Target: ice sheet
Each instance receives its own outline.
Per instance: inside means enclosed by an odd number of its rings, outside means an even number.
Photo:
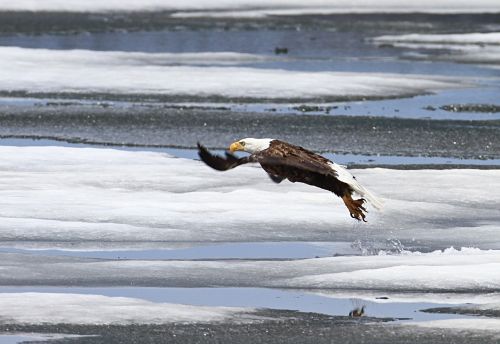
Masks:
[[[500,248],[500,170],[391,170],[378,168],[352,171],[358,181],[385,200],[385,208],[381,213],[370,209],[367,225],[351,219],[341,200],[331,193],[299,183],[295,184],[285,181],[278,185],[272,183],[263,170],[256,166],[242,166],[224,173],[215,171],[198,161],[173,157],[160,153],[106,149],[62,147],[28,147],[0,146],[0,240],[6,245],[14,241],[17,247],[40,245],[44,247],[100,249],[105,243],[122,249],[142,243],[145,249],[150,242],[156,248],[177,243],[275,241],[358,241],[361,248],[368,251],[379,242],[385,243],[389,239],[415,246],[442,247],[457,246],[475,246],[485,248]]]
[[[430,43],[453,44],[487,44],[500,45],[500,32],[491,32],[487,33],[471,33],[449,34],[416,34],[394,35],[390,35],[380,36],[373,39],[377,43],[403,42],[410,43]]]
[[[15,1],[1,0],[0,9],[7,10],[52,11],[84,12],[117,11],[155,11],[159,10],[178,11],[212,11],[212,14],[223,14],[228,11],[238,16],[245,15],[262,16],[268,14],[289,14],[294,15],[316,13],[377,12],[410,12],[455,13],[499,12],[500,6],[496,0],[480,0],[472,3],[466,0],[455,1],[451,0],[424,0],[417,2],[403,2],[395,0],[383,0],[379,1],[363,0],[352,1],[342,0],[315,0],[309,1],[291,0],[285,2],[278,0],[265,1],[261,0],[237,0],[233,1],[223,0],[213,1],[199,0],[177,1],[147,0],[138,2],[134,0],[119,1],[75,0],[71,1],[53,0],[36,1],[28,0],[21,0]]]
[[[465,293],[497,293],[500,289],[500,250],[487,251],[467,248],[460,250],[450,249],[442,252],[388,255],[329,257],[312,259],[288,260],[161,260],[101,260],[36,256],[8,253],[0,254],[2,265],[0,272],[0,285],[87,286],[124,286],[191,287],[259,287],[290,288],[322,291],[326,289],[336,291],[379,291],[381,297],[387,292],[400,293],[459,293],[459,297]],[[491,294],[487,297],[477,299],[498,302],[498,294]]]
[[[96,324],[100,325],[111,324],[157,324],[175,322],[185,323],[192,322],[214,322],[229,321],[244,322],[259,318],[250,314],[253,310],[249,308],[223,307],[209,307],[162,303],[155,303],[139,299],[120,297],[110,297],[98,295],[47,293],[1,293],[0,298],[0,323],[7,324],[17,323],[24,324],[74,324],[85,325]]]
[[[307,99],[321,97],[385,97],[404,96],[427,93],[443,89],[467,86],[459,80],[432,76],[330,72],[305,72],[237,67],[203,66],[187,66],[171,65],[187,59],[183,64],[198,64],[207,58],[207,63],[218,64],[236,63],[262,60],[266,57],[242,54],[195,53],[191,54],[161,54],[118,52],[103,52],[79,50],[52,50],[9,47],[0,47],[0,78],[2,82],[0,90],[52,93],[66,92],[79,93],[156,94],[175,96],[209,97],[285,99],[292,98]]]
[[[494,291],[500,289],[500,279],[490,278],[500,267],[498,258],[499,251],[492,251],[486,252],[468,249],[464,249],[459,252],[452,250],[421,255],[411,254],[407,256],[389,256],[388,260],[396,264],[392,265],[385,265],[386,261],[379,256],[373,260],[378,267],[368,266],[353,271],[311,275],[292,279],[289,283],[297,287],[305,287],[349,289],[363,289],[416,291],[420,290],[464,292],[478,290]]]
[[[460,62],[500,64],[500,32],[491,32],[489,33],[473,33],[451,34],[420,34],[392,35],[380,36],[373,39],[377,45],[390,44],[396,47],[409,49],[442,51],[436,54],[424,55],[409,55],[410,57],[419,58],[427,58],[443,60],[448,60]],[[442,53],[443,50],[448,50],[450,53]]]

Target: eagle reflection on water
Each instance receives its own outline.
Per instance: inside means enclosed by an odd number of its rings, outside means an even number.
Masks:
[[[356,299],[351,299],[351,302],[354,308],[349,312],[349,317],[354,318],[356,318],[361,317],[365,315],[365,310],[366,306],[363,302],[362,300]]]

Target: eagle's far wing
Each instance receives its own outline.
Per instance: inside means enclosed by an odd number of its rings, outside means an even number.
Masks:
[[[225,154],[225,158],[218,155],[213,154],[208,151],[209,150],[198,142],[198,154],[201,160],[206,164],[214,169],[221,171],[225,171],[246,163],[253,162],[253,157],[251,156],[239,158],[234,155],[227,152]]]

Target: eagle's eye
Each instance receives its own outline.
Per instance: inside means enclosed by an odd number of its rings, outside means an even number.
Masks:
[[[240,143],[240,145],[244,147],[245,146],[245,142],[243,141],[238,142]]]

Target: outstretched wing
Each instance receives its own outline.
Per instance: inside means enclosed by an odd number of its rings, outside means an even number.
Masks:
[[[248,157],[239,158],[232,154],[226,152],[224,157],[210,153],[207,148],[202,145],[198,142],[198,154],[201,160],[209,166],[217,170],[221,171],[225,171],[250,162],[254,162],[253,156],[246,156]]]
[[[256,159],[261,163],[268,173],[270,173],[277,167],[285,167],[297,169],[335,177],[338,177],[338,172],[331,161],[324,157],[313,152],[307,150],[299,146],[292,145],[282,141],[274,140],[271,148],[256,154]]]

